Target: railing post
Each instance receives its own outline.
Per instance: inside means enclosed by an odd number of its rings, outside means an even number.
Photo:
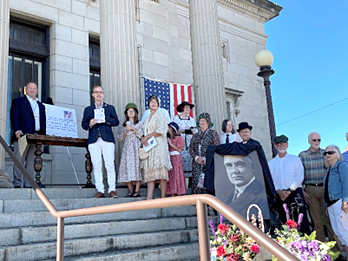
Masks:
[[[200,260],[202,261],[206,261],[210,260],[210,245],[209,236],[207,228],[207,210],[206,205],[201,202],[201,201],[197,200],[196,205],[197,213],[198,233],[199,242]]]
[[[63,261],[64,259],[64,218],[59,216],[58,215],[57,222],[57,245],[56,260],[59,261]]]

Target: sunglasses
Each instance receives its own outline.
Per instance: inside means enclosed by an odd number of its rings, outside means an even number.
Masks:
[[[313,142],[318,142],[316,141],[321,142],[321,139],[312,139]]]
[[[328,151],[323,153],[325,157],[327,154],[331,155],[337,152],[334,151]]]

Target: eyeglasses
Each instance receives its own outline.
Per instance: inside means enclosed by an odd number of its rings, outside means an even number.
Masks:
[[[135,110],[128,110],[127,112],[131,113],[135,113]]]
[[[337,152],[333,151],[327,151],[322,154],[325,156],[328,154],[331,155]]]
[[[316,141],[321,142],[321,139],[312,139],[313,142],[318,142]]]
[[[94,91],[95,94],[103,94],[105,92],[101,91]]]

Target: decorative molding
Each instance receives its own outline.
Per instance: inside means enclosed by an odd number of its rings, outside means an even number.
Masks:
[[[159,3],[159,0],[149,0],[153,2]]]
[[[243,15],[246,15],[253,19],[264,23],[271,19],[275,17],[280,13],[278,12],[274,13],[274,12],[269,11],[261,7],[257,7],[257,5],[255,4],[245,2],[247,1],[237,0],[217,0],[217,2],[221,5],[226,7]]]
[[[223,39],[222,37],[221,42],[222,56],[224,60],[228,63],[230,63],[230,58],[229,41],[227,39]]]
[[[257,32],[249,29],[241,25],[233,23],[230,21],[220,17],[219,19],[219,23],[220,31],[226,32],[226,33],[237,36],[244,39],[254,42],[259,44],[266,45],[266,40],[268,36],[262,33]],[[251,34],[246,34],[246,32],[248,32]]]

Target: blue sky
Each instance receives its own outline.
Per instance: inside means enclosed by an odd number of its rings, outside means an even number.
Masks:
[[[348,71],[348,1],[344,0],[318,1],[310,0],[279,0],[274,2],[283,7],[279,16],[266,23],[265,30],[268,37],[266,49],[272,52],[274,56],[274,61],[272,67],[276,72],[271,77],[271,87],[277,135],[284,134],[289,137],[289,147],[288,152],[295,155],[309,147],[307,140],[308,134],[313,131],[320,133],[322,139],[321,148],[334,143],[343,151],[347,144],[345,135],[348,130],[348,85],[347,81]],[[291,121],[290,120],[308,113],[312,114]],[[321,108],[318,112],[310,113]],[[335,103],[344,99],[343,102]]]

